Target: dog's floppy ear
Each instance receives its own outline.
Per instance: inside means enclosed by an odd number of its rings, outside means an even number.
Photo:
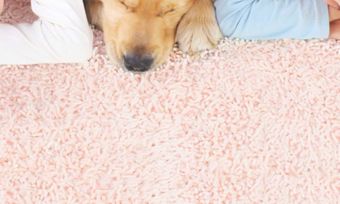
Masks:
[[[211,48],[216,46],[218,42],[222,37],[222,35],[216,20],[214,5],[212,0],[195,0],[194,4],[191,8],[183,17],[179,24],[177,31],[176,39],[179,44],[181,50],[191,53],[197,52],[202,50]]]
[[[102,0],[83,0],[86,11],[87,16],[89,23],[96,26],[96,28],[101,29],[102,29],[102,9],[103,5]]]

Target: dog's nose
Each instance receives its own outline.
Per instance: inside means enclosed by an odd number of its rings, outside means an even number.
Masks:
[[[153,57],[152,57],[149,55],[140,55],[128,54],[123,56],[124,60],[124,64],[127,69],[127,70],[137,72],[144,72],[149,70],[154,61]]]

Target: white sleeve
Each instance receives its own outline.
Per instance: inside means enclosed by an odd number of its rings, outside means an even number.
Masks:
[[[32,11],[40,18],[32,24],[20,24],[14,25],[4,24],[0,24],[0,64],[27,64],[50,63],[70,63],[86,61],[92,55],[92,48],[93,34],[88,24],[82,0],[32,0]]]

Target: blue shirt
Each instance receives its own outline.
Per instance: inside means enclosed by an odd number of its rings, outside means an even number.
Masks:
[[[216,0],[215,4],[217,19],[220,26],[221,30],[225,36],[236,38],[257,40],[276,39],[289,38],[296,39],[329,38],[329,21],[328,6],[324,0]]]

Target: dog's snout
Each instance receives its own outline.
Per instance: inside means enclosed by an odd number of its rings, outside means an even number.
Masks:
[[[149,55],[148,55],[129,54],[123,56],[124,60],[124,64],[127,70],[137,72],[143,72],[148,71],[151,67],[154,61],[154,58]]]

